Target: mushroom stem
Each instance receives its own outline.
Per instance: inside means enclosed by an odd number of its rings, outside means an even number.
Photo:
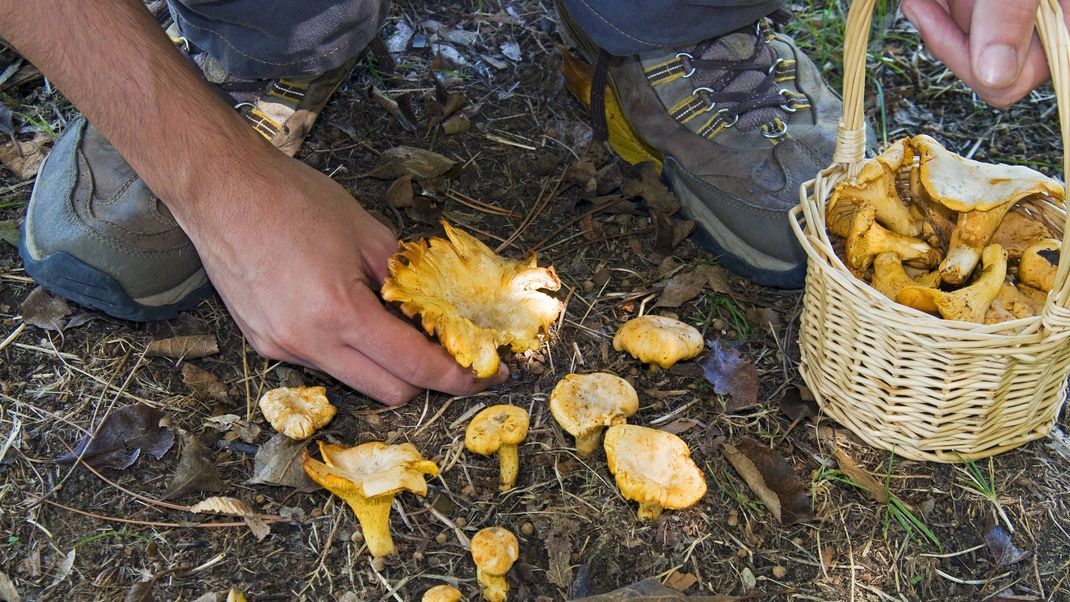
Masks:
[[[518,472],[519,459],[518,458],[518,445],[501,445],[498,451],[500,466],[500,490],[504,492],[512,489],[515,485]]]
[[[597,427],[592,429],[588,432],[582,435],[576,436],[576,449],[578,457],[585,458],[593,455],[598,448],[601,440],[601,436],[604,429],[603,427]]]
[[[375,496],[370,498],[358,495],[349,496],[347,500],[357,517],[368,548],[373,557],[380,557],[390,555],[396,551],[389,528],[389,520],[392,502],[394,494]]]
[[[655,502],[650,502],[648,503],[641,503],[638,509],[637,515],[639,520],[655,520],[659,517],[663,510],[663,507],[659,504]]]
[[[507,599],[509,587],[504,575],[493,575],[477,568],[477,579],[482,586],[484,599],[489,602],[505,602]]]

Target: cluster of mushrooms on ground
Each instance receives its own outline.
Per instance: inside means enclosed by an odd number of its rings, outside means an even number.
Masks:
[[[538,348],[563,309],[562,303],[542,290],[558,291],[560,282],[552,267],[536,267],[535,260],[513,261],[498,256],[475,237],[443,223],[448,239],[434,238],[405,244],[390,262],[391,275],[381,290],[385,299],[398,302],[405,315],[418,316],[425,331],[436,336],[458,362],[483,377],[497,373],[500,363],[497,348],[508,345],[515,353]],[[608,467],[624,497],[639,503],[638,519],[655,520],[664,509],[684,509],[698,502],[707,491],[704,476],[692,459],[687,444],[675,434],[626,422],[639,408],[638,394],[628,381],[611,373],[567,374],[556,385],[550,396],[550,411],[562,429],[574,436],[579,457],[594,455],[603,439]],[[410,443],[390,444],[372,440],[350,448],[318,441],[321,461],[304,452],[303,468],[314,481],[347,502],[357,516],[369,552],[377,558],[395,552],[388,523],[394,495],[407,491],[424,497],[428,491],[425,476],[437,476],[439,468]],[[664,368],[698,355],[704,347],[700,331],[682,322],[665,316],[647,315],[629,320],[617,332],[612,345],[643,362]],[[528,433],[529,415],[525,409],[503,403],[483,409],[472,418],[466,429],[465,446],[471,453],[499,456],[501,491],[513,489],[519,468],[518,446]],[[293,439],[305,440],[331,421],[336,412],[323,387],[281,388],[267,392],[258,404],[273,428]],[[488,527],[471,538],[471,554],[486,601],[506,601],[509,587],[504,577],[519,556],[517,537],[503,527]],[[461,600],[461,593],[450,585],[439,585],[424,593],[425,602]]]
[[[877,157],[864,163],[855,181],[838,183],[826,208],[826,227],[834,237],[834,247],[851,273],[897,303],[951,320],[991,324],[1039,315],[1053,285],[1062,242],[1052,228],[1062,226],[1045,221],[1044,204],[1061,206],[1064,196],[1063,185],[1025,166],[986,164],[951,153],[930,136],[920,135],[899,140]]]

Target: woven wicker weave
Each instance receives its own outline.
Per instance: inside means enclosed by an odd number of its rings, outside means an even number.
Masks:
[[[910,459],[950,462],[993,455],[1045,436],[1053,426],[1067,395],[1066,385],[1070,362],[1070,237],[1064,237],[1056,282],[1041,315],[988,326],[940,319],[893,302],[851,274],[836,255],[826,231],[824,209],[835,184],[855,177],[863,160],[865,130],[862,104],[868,34],[875,0],[855,0],[849,12],[845,53],[844,114],[838,136],[835,163],[801,188],[801,203],[791,214],[791,223],[809,258],[800,333],[801,373],[824,412],[870,444]],[[1057,0],[1042,0],[1038,13],[1038,29],[1052,68],[1064,149],[1064,176],[1070,168],[1065,149],[1070,138],[1070,43]],[[1034,202],[1026,209],[1046,222],[1058,236],[1068,229],[1065,210],[1048,203]]]

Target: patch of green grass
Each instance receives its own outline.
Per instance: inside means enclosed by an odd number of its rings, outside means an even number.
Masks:
[[[102,539],[127,537],[147,542],[152,541],[147,537],[140,534],[128,531],[117,531],[111,530],[82,538],[76,541],[72,547],[76,548]]]
[[[956,468],[966,476],[958,478],[958,486],[965,490],[978,495],[990,502],[1010,532],[1014,532],[1013,526],[999,501],[999,497],[995,487],[995,478],[993,461],[989,457],[988,474],[987,478],[982,469],[972,460],[963,458],[963,466]]]
[[[752,328],[743,310],[729,297],[715,293],[705,293],[705,305],[707,309],[704,316],[699,322],[699,329],[703,334],[711,328],[715,319],[722,318],[737,334],[737,339],[742,342],[748,338]]]

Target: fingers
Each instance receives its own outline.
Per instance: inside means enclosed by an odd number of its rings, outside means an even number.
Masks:
[[[504,381],[509,372],[503,365],[496,376],[485,379],[476,379],[470,369],[462,367],[439,345],[429,340],[410,324],[390,314],[371,291],[362,288],[356,294],[354,305],[363,308],[359,319],[363,325],[360,333],[347,341],[351,346],[370,357],[381,358],[382,367],[403,381],[422,388],[427,388],[456,395],[471,394]]]
[[[346,345],[342,345],[318,358],[317,368],[330,374],[350,387],[388,406],[402,405],[423,391],[426,387],[418,387],[402,380],[362,353]]]
[[[932,54],[941,61],[956,74],[965,79],[965,75],[973,76],[969,58],[969,41],[967,35],[944,6],[934,0],[903,0],[901,7],[904,14],[916,27]]]
[[[976,0],[972,15],[969,40],[970,54],[974,77],[982,86],[995,90],[1007,89],[1018,82],[1030,50],[1039,0]]]

